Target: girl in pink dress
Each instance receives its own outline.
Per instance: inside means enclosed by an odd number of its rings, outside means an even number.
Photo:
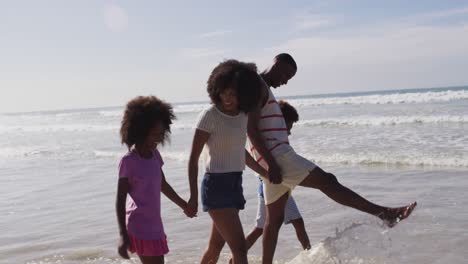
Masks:
[[[119,178],[117,192],[116,208],[120,235],[118,250],[119,255],[125,259],[129,258],[127,250],[138,255],[143,264],[155,264],[164,263],[164,257],[169,251],[161,217],[161,192],[186,212],[187,204],[173,189],[166,181],[162,168],[164,163],[156,146],[162,143],[167,139],[170,132],[170,125],[175,117],[171,106],[152,95],[147,97],[138,97],[130,101],[126,107],[120,129],[121,140],[130,150],[121,159],[119,167]]]

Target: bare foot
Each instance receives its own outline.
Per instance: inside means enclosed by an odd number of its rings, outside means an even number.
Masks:
[[[417,204],[418,203],[414,202],[406,206],[397,208],[390,208],[384,213],[379,216],[386,223],[388,227],[392,228],[402,220],[408,217],[412,212],[417,205]]]

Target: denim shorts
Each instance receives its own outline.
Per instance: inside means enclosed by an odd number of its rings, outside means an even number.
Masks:
[[[213,173],[206,172],[201,185],[201,198],[203,207],[203,211],[207,212],[208,210],[215,209],[229,208],[244,209],[246,201],[243,196],[242,179],[242,172]]]

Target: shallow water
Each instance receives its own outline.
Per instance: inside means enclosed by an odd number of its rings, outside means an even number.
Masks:
[[[376,203],[397,207],[416,199],[419,205],[411,217],[390,230],[375,218],[337,204],[318,191],[298,187],[293,193],[303,216],[313,249],[303,253],[292,226],[284,226],[281,231],[276,256],[278,263],[464,263],[468,256],[468,210],[464,204],[467,200],[468,168],[468,88],[453,89],[419,90],[408,92],[388,92],[288,98],[299,111],[300,121],[293,129],[291,141],[297,152],[313,160],[325,170],[335,173],[341,182]],[[126,262],[116,256],[117,231],[114,207],[118,160],[126,149],[119,144],[118,131],[122,108],[104,108],[20,114],[0,115],[0,207],[3,213],[0,217],[0,263],[139,263],[136,259]],[[207,214],[200,212],[198,218],[190,219],[163,197],[163,217],[171,251],[166,257],[166,263],[197,263],[207,243],[210,221]],[[175,105],[177,120],[172,129],[171,143],[161,149],[165,163],[164,170],[169,182],[183,197],[188,198],[186,167],[193,131],[192,127],[199,112],[205,103]],[[246,209],[240,213],[245,232],[249,232],[254,223],[257,201],[256,187],[257,179],[248,169],[244,176],[244,191],[247,202]],[[260,245],[259,241],[249,253],[251,263],[260,263]],[[225,247],[220,263],[226,262],[229,254]]]

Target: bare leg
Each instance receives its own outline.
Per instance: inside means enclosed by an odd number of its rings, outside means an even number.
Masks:
[[[164,256],[139,256],[140,260],[142,263],[143,264],[164,264]]]
[[[239,210],[231,208],[227,208],[223,209],[213,209],[208,211],[212,219],[217,230],[221,236],[227,243],[231,250],[232,254],[233,264],[244,264],[248,263],[247,258],[247,250],[245,238],[238,212]]]
[[[301,244],[304,250],[307,250],[311,248],[309,238],[306,231],[305,226],[303,219],[304,218],[299,218],[291,221],[291,222],[295,229],[297,237]]]
[[[339,203],[376,216],[387,222],[387,223],[391,228],[393,226],[401,220],[409,216],[416,205],[415,202],[407,206],[396,208],[385,207],[372,203],[346,187],[340,184],[334,174],[328,173],[318,167],[309,173],[309,174],[300,185],[307,187],[315,188],[320,190],[333,200]]]
[[[262,236],[263,231],[264,230],[256,227],[246,236],[247,249],[249,249],[253,246],[260,236]]]
[[[285,193],[282,197],[273,203],[266,206],[267,208],[267,216],[266,221],[263,232],[263,241],[262,264],[272,264],[278,237],[278,233],[283,223],[285,206],[288,198],[288,193]]]
[[[217,263],[218,259],[219,259],[220,253],[225,244],[225,241],[217,229],[214,223],[213,223],[209,242],[208,247],[204,253],[203,258],[202,256],[201,264],[212,264]]]
[[[258,238],[262,235],[263,229],[261,229],[256,227],[247,235],[246,240],[247,250],[248,250],[254,245]],[[232,257],[229,261],[230,264],[232,264]]]

